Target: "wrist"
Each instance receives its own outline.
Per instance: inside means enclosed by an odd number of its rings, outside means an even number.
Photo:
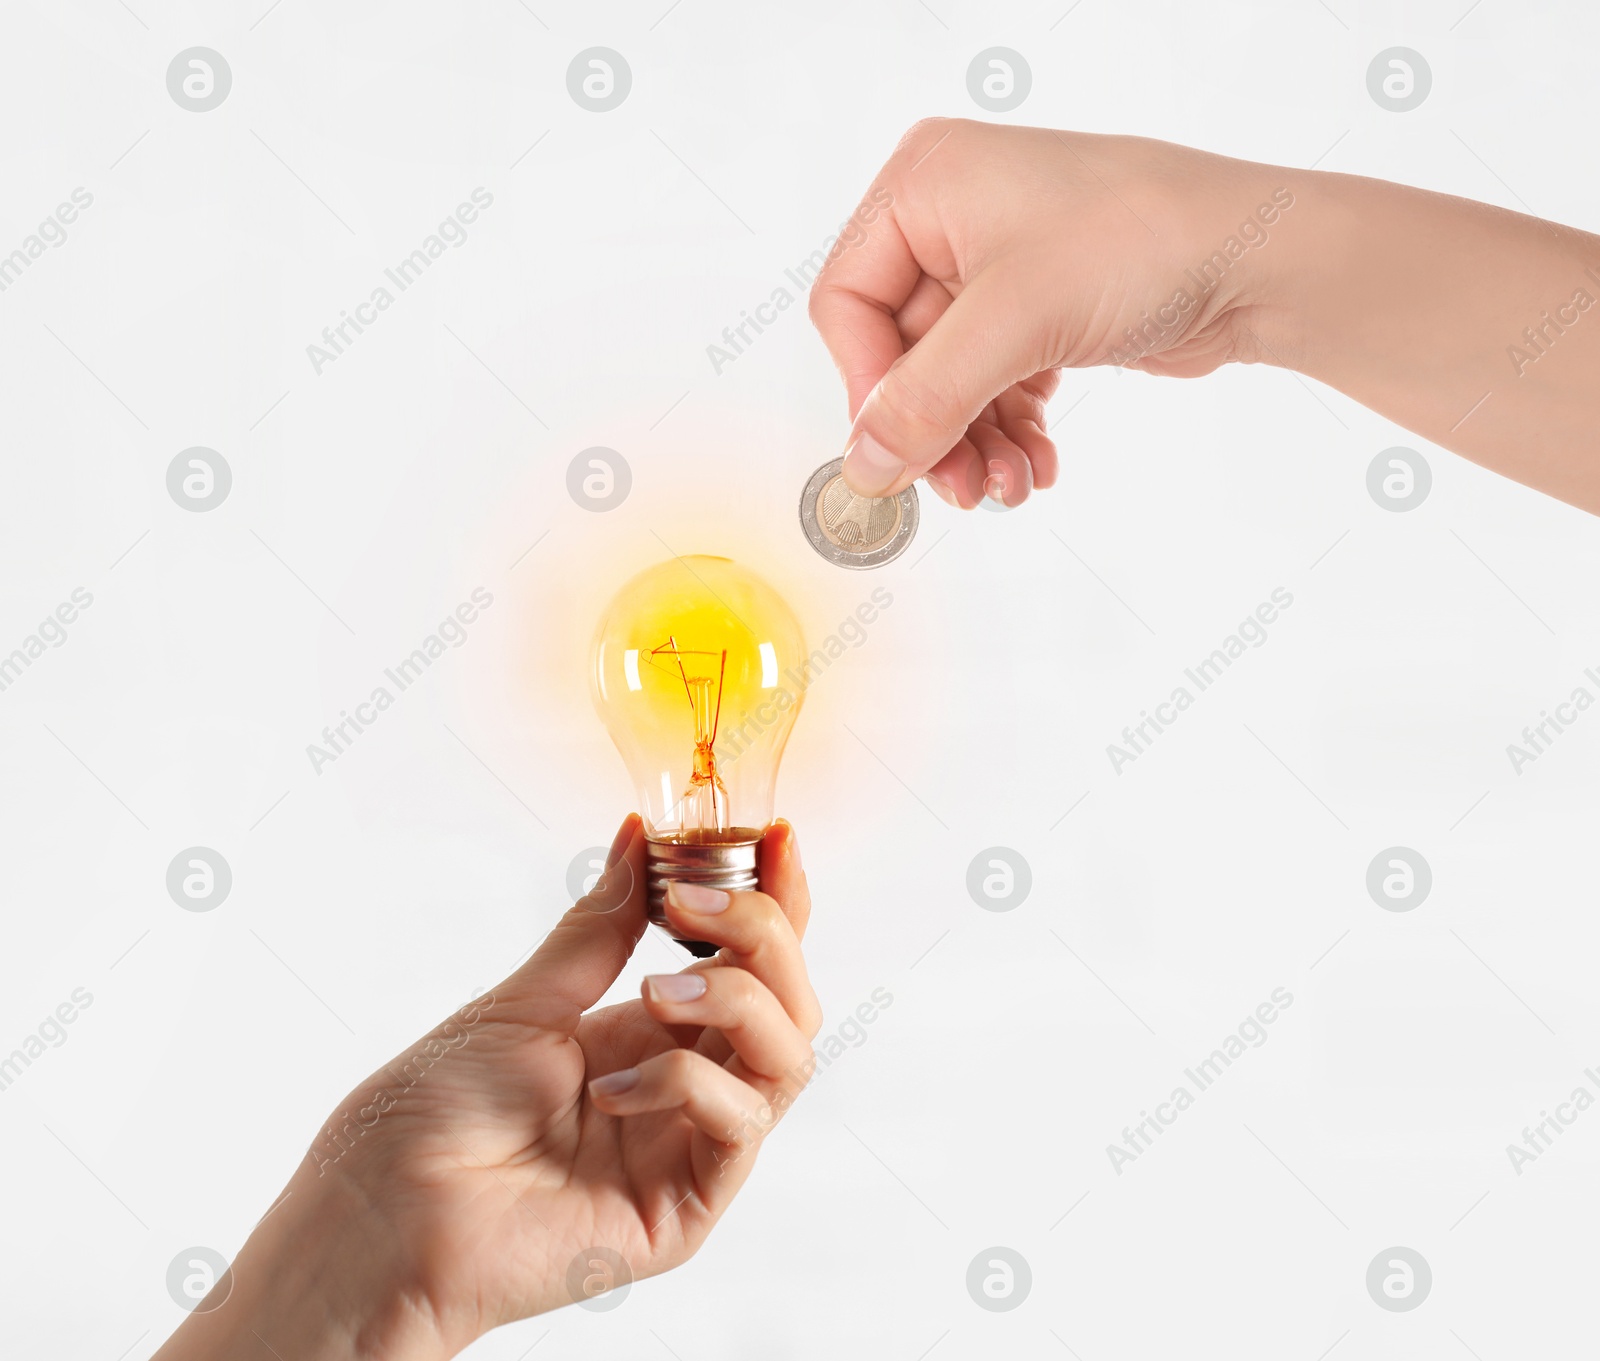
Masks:
[[[227,1276],[152,1361],[256,1361],[273,1353],[306,1361],[444,1361],[473,1339],[448,1335],[397,1243],[347,1178],[318,1176],[302,1165],[281,1198],[258,1225],[236,1257]],[[220,1304],[211,1301],[227,1290]]]
[[[1261,190],[1279,210],[1267,248],[1258,252],[1258,264],[1247,293],[1235,307],[1239,359],[1307,373],[1317,367],[1319,356],[1347,342],[1329,323],[1331,318],[1349,315],[1349,295],[1360,281],[1355,257],[1359,248],[1360,214],[1348,198],[1347,177],[1286,167],[1262,166]]]

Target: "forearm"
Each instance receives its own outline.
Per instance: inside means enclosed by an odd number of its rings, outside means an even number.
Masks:
[[[1482,204],[1381,181],[1342,175],[1286,172],[1295,188],[1298,232],[1285,238],[1270,294],[1252,325],[1262,336],[1261,360],[1290,367],[1327,383],[1405,427],[1488,468],[1600,514],[1600,237]]]
[[[221,1283],[157,1353],[153,1361],[272,1361],[273,1356],[300,1361],[436,1361],[454,1354],[462,1344],[446,1343],[425,1301],[407,1286],[400,1246],[377,1225],[352,1189],[302,1168],[287,1188],[288,1193],[257,1226],[233,1263],[230,1286],[221,1305],[213,1303],[225,1288]]]

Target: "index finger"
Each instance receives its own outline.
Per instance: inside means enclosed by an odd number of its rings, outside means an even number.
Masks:
[[[786,819],[778,819],[764,834],[759,851],[758,866],[759,881],[763,890],[776,901],[791,925],[797,940],[803,940],[811,912],[811,899],[794,830]]]
[[[863,403],[905,349],[894,315],[911,297],[924,272],[893,215],[893,194],[880,182],[863,199],[850,220],[857,239],[840,238],[812,285],[809,297],[808,312],[845,384],[849,418],[853,423]]]
[[[748,972],[775,996],[795,1025],[809,1038],[820,1028],[821,1011],[806,970],[796,931],[779,903],[765,892],[716,890],[700,885],[671,882],[667,888],[665,907],[669,921],[688,938],[710,942],[723,947],[718,956],[696,962],[685,972],[706,973],[730,967]]]

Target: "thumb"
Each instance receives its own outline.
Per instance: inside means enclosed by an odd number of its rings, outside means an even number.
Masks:
[[[880,497],[898,493],[935,464],[963,438],[969,424],[1003,391],[1047,366],[1038,340],[1021,322],[1039,309],[1039,302],[990,269],[975,276],[924,335],[891,366],[863,402],[853,426],[842,469],[845,482],[857,495]]]
[[[645,900],[644,840],[640,818],[631,813],[619,830],[608,855],[604,871],[596,886],[568,911],[534,954],[495,990],[495,1017],[553,1029],[570,1029],[587,1009],[596,1003],[620,974],[647,923]]]

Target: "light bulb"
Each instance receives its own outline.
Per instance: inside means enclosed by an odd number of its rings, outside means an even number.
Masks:
[[[667,927],[662,908],[666,883],[674,879],[737,891],[756,887],[758,842],[772,820],[779,762],[803,698],[807,660],[802,632],[789,606],[762,578],[724,557],[691,556],[671,559],[633,576],[609,602],[595,634],[591,670],[594,703],[632,779],[647,838],[647,887],[651,921]],[[716,947],[682,940],[697,955],[713,954]]]

